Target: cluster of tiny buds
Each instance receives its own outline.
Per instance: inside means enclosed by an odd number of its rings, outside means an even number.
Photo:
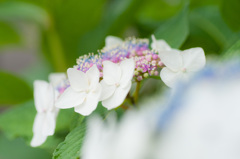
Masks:
[[[163,67],[163,64],[160,59],[156,51],[152,50],[149,49],[149,40],[147,39],[137,39],[133,37],[129,38],[127,38],[123,43],[109,47],[105,47],[101,50],[98,50],[98,54],[94,55],[96,54],[91,53],[87,55],[80,56],[77,60],[77,65],[73,67],[79,70],[85,72],[89,70],[92,66],[92,65],[96,64],[100,72],[100,77],[104,76],[103,75],[102,70],[103,72],[103,61],[110,61],[115,63],[119,63],[124,60],[129,58],[133,58],[136,62],[134,76],[135,80],[140,81],[151,76],[155,76],[159,75],[158,67],[159,68]]]
[[[139,81],[140,81],[144,79],[144,78],[148,78],[150,76],[157,76],[159,73],[157,69],[164,66],[160,59],[158,55],[155,53],[149,50],[146,50],[141,53],[144,55],[140,56],[135,56],[136,67],[135,68],[134,76],[138,82]]]

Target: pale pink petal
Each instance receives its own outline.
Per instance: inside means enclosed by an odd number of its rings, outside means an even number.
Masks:
[[[76,106],[82,104],[86,96],[86,93],[84,92],[78,92],[74,91],[70,86],[69,88],[67,88],[61,96],[57,99],[56,103],[56,107],[59,108],[63,109],[67,108],[71,108]]]
[[[40,133],[34,133],[33,137],[30,144],[32,147],[36,147],[41,145],[46,141],[47,137],[47,136]]]
[[[53,86],[45,81],[40,80],[36,80],[35,82],[34,80],[34,98],[35,106],[38,112],[43,112],[41,111],[47,110],[52,108],[54,104],[54,98],[55,98]]]
[[[159,52],[159,56],[163,64],[171,70],[173,71],[177,71],[181,69],[183,64],[182,57],[179,51],[175,50],[171,50],[169,51],[163,51]]]
[[[97,87],[97,89],[93,92],[89,92],[86,97],[83,103],[79,105],[74,108],[75,112],[76,112],[82,115],[86,116],[92,113],[96,108],[98,104],[101,93],[101,87],[100,83]]]
[[[88,78],[88,82],[90,87],[88,88],[91,89],[92,89],[96,87],[99,83],[99,79],[100,73],[96,65],[93,65],[86,73],[86,74]]]
[[[114,91],[115,91],[116,87],[115,85],[108,85],[103,79],[100,83],[102,87],[102,91],[100,99],[100,101],[104,100],[108,98],[112,95],[113,95]]]
[[[106,47],[110,47],[122,44],[123,43],[122,39],[119,38],[114,36],[107,36],[105,40],[105,45]]]
[[[77,91],[82,91],[87,89],[88,87],[88,82],[87,75],[83,72],[73,68],[69,68],[67,71],[68,75],[68,77],[70,84],[72,88],[73,89]]]
[[[161,70],[160,75],[160,76],[163,82],[168,86],[172,88],[176,83],[177,81],[182,79],[183,73],[181,71],[177,72],[174,72],[169,69],[166,67],[165,67]]]
[[[132,59],[127,59],[125,60],[120,63],[120,67],[122,72],[120,83],[120,85],[125,86],[130,82],[133,77],[134,72],[135,68],[135,61]]]
[[[121,105],[125,99],[129,91],[130,91],[131,85],[132,84],[130,80],[127,86],[123,88],[121,87],[117,87],[113,95],[108,98],[107,99],[102,101],[102,105],[108,109],[109,110],[117,107]]]
[[[181,53],[181,54],[183,58],[183,67],[186,68],[186,71],[197,71],[203,68],[206,62],[206,60],[204,52],[202,48],[190,48],[192,49],[185,50],[182,52]]]
[[[119,64],[116,64],[112,62],[108,61],[104,61],[103,64],[103,78],[107,84],[115,84],[119,82],[121,77],[121,69]]]
[[[66,74],[64,73],[51,73],[48,78],[49,78],[49,81],[53,86],[55,88],[65,80],[66,80]]]

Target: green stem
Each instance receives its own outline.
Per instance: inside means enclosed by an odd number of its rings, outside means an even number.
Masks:
[[[53,22],[52,18],[50,18],[50,22],[49,29],[47,31],[47,37],[49,45],[50,53],[52,57],[54,67],[57,72],[65,72],[67,68],[66,62],[65,60],[64,53],[60,39],[60,38],[54,26],[54,22]]]
[[[134,100],[135,104],[137,104],[139,95],[140,87],[140,82],[138,80],[136,88],[134,95]]]

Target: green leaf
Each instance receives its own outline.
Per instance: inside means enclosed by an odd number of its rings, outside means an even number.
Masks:
[[[21,39],[20,41],[20,37],[16,30],[10,25],[6,23],[0,22],[0,46],[9,45],[16,44],[20,43]]]
[[[83,141],[85,135],[86,127],[85,123],[83,123],[77,127],[70,132],[66,137],[65,141],[64,141],[58,145],[58,146],[54,152],[53,155],[53,159],[76,159],[80,157],[80,151]]]
[[[33,134],[32,131],[33,124],[36,113],[34,103],[32,100],[27,102],[16,107],[10,109],[0,114],[0,130],[4,132],[8,138],[14,139],[20,137],[24,138],[27,142],[28,143],[30,143]],[[56,127],[55,134],[54,136],[49,136],[46,142],[40,147],[47,149],[52,152],[59,143],[64,140],[65,135],[69,133],[71,118],[73,114],[73,110],[71,109],[67,109],[65,110],[60,110],[59,114],[57,118],[57,123]]]
[[[31,101],[33,100],[29,101],[16,107],[10,109],[0,114],[0,129],[8,136],[6,137],[13,138],[22,137],[28,140],[32,137],[32,128],[34,120],[35,115],[36,113],[33,101]]]
[[[28,85],[21,79],[15,76],[5,72],[0,72],[0,84],[1,82],[0,89],[0,105],[13,104],[17,104],[28,100],[32,98],[32,91]]]
[[[38,148],[32,148],[26,145],[26,144],[23,139],[20,138],[12,140],[8,140],[3,134],[0,134],[0,158],[3,159],[41,159],[50,159],[52,155],[45,150]]]
[[[95,52],[102,47],[105,41],[105,39],[107,35],[111,35],[120,36],[125,28],[130,23],[134,20],[134,16],[138,7],[138,5],[143,1],[137,0],[123,0],[119,1],[115,1],[111,2],[105,12],[102,20],[96,28],[88,32],[81,37],[79,45],[79,51],[83,54],[90,52]]]
[[[221,14],[222,14],[224,19],[231,28],[235,31],[239,31],[240,29],[240,20],[239,16],[236,15],[240,15],[240,1],[238,0],[223,0],[223,2],[221,6]]]
[[[223,20],[220,14],[220,12],[218,8],[214,6],[205,6],[207,7],[203,7],[193,10],[190,15],[190,19],[192,23],[203,31],[208,35],[210,39],[211,37],[213,41],[218,44],[218,48],[222,49],[220,51],[227,49],[230,46],[239,38],[240,34],[240,33],[235,33],[229,29],[229,28]],[[207,43],[206,45],[212,45],[208,43]],[[203,44],[206,41],[202,41]]]
[[[162,39],[166,40],[169,45],[174,48],[178,48],[183,44],[187,37],[189,33],[188,22],[188,17],[187,19],[188,13],[188,7],[186,6],[180,13],[171,19],[162,24],[154,33],[155,37],[158,39]]]
[[[47,26],[47,25],[49,22],[49,18],[47,12],[43,9],[42,8],[32,4],[28,3],[12,1],[11,2],[7,1],[9,2],[4,2],[0,3],[0,20],[8,21],[22,20],[30,21],[36,23],[37,23],[43,26]]]
[[[240,40],[239,40],[233,45],[223,54],[222,59],[224,60],[228,60],[233,59],[231,60],[235,59],[233,60],[239,60],[240,54]]]

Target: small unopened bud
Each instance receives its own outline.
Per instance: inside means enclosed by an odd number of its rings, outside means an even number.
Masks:
[[[138,71],[134,71],[134,73],[136,76],[140,73]]]
[[[156,76],[158,76],[158,71],[155,71],[154,74]]]
[[[154,75],[154,70],[153,70],[149,73],[152,75]]]
[[[148,73],[144,73],[143,77],[146,78],[149,76]]]
[[[138,76],[137,79],[139,81],[143,80],[142,79],[142,76]]]
[[[159,66],[164,66],[164,65],[160,60],[158,63]]]

